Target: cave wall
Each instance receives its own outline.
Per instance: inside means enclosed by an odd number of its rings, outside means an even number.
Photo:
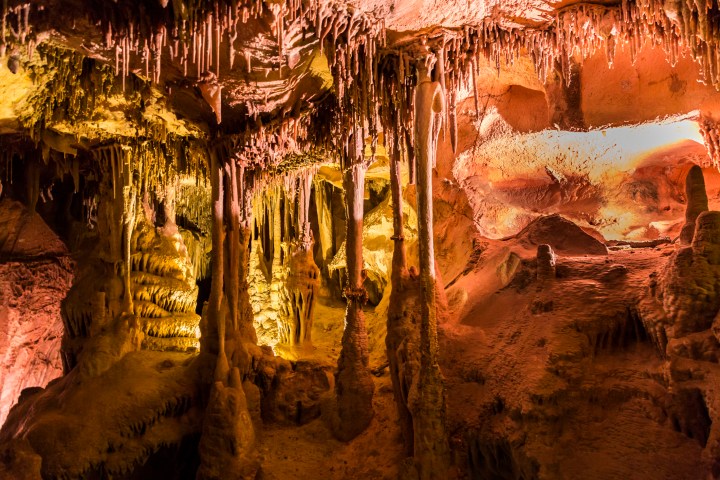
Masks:
[[[50,230],[37,213],[31,212],[19,202],[5,198],[0,201],[0,312],[0,350],[2,354],[2,370],[0,374],[0,423],[4,423],[9,410],[18,400],[23,389],[30,388],[43,388],[52,380],[64,374],[60,353],[64,328],[60,314],[60,304],[58,300],[65,297],[73,280],[74,264],[63,242]]]

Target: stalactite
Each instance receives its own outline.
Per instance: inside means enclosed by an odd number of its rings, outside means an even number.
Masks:
[[[124,268],[123,274],[124,286],[123,308],[125,312],[133,312],[133,294],[131,286],[131,241],[136,220],[136,214],[137,194],[134,182],[130,155],[125,151],[119,148],[117,152],[118,161],[123,167],[123,228]]]

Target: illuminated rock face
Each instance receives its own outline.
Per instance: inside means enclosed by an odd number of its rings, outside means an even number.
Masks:
[[[2,368],[0,372],[0,423],[4,423],[9,410],[17,401],[23,388],[45,387],[47,383],[63,374],[60,350],[63,328],[58,300],[66,295],[73,278],[73,264],[64,245],[37,214],[31,213],[19,203],[3,199],[0,203],[0,267],[0,351]]]

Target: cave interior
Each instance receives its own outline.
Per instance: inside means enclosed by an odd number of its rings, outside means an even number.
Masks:
[[[0,43],[0,478],[12,480],[297,479],[720,480],[720,367],[720,5],[709,0],[3,0]]]

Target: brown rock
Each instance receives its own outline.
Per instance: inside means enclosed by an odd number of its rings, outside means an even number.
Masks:
[[[685,187],[687,203],[685,217],[685,223],[680,234],[680,243],[686,245],[692,243],[695,230],[695,224],[696,220],[701,213],[708,211],[708,202],[702,170],[698,165],[694,165],[689,171],[686,178],[686,187]]]
[[[555,267],[556,263],[556,256],[550,245],[546,244],[538,245],[537,254],[537,276],[538,280],[548,280],[554,278],[556,275]]]
[[[605,245],[587,233],[574,223],[559,215],[555,214],[539,217],[513,237],[518,240],[520,244],[528,248],[546,244],[555,252],[568,255],[580,255],[584,254],[595,255],[607,255],[608,251]]]

